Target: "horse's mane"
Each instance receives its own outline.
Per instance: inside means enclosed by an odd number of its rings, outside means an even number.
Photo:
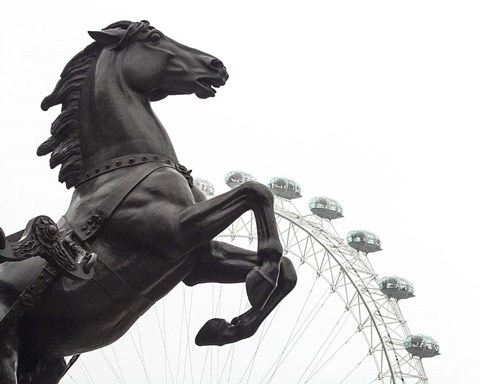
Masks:
[[[83,166],[81,151],[79,119],[79,105],[83,87],[92,67],[94,67],[103,46],[97,42],[93,42],[75,56],[67,63],[53,92],[42,101],[41,108],[45,111],[55,105],[62,104],[62,110],[51,126],[51,136],[37,148],[37,155],[42,156],[51,153],[50,165],[52,169],[61,164],[61,168],[59,172],[59,181],[65,183],[67,188],[75,187],[78,182]],[[109,25],[105,29],[124,29],[128,31],[114,49],[122,49],[129,41],[133,35],[149,26],[148,22],[144,21],[140,22],[121,21]]]
[[[59,174],[59,182],[65,182],[67,188],[73,187],[77,183],[82,167],[82,159],[80,147],[79,122],[79,103],[82,89],[90,69],[95,62],[102,47],[98,43],[94,42],[72,58],[61,73],[61,77],[52,93],[43,100],[41,104],[41,108],[46,111],[52,106],[62,103],[62,111],[52,124],[49,138],[38,147],[37,151],[37,155],[42,156],[51,153],[50,166],[52,169],[61,164],[62,164]]]

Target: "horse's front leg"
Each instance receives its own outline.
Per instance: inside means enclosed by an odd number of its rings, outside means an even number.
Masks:
[[[262,309],[253,308],[229,322],[224,319],[217,318],[207,321],[197,334],[195,341],[197,345],[222,345],[235,342],[249,337],[254,334],[265,319],[283,299],[295,287],[297,279],[296,272],[290,260],[282,256],[280,263],[280,271],[277,286]],[[257,267],[257,253],[226,243],[214,241],[199,248],[192,255],[195,259],[194,269],[183,279],[184,283],[190,286],[202,283],[214,282],[223,283],[237,283],[245,281],[250,272]]]
[[[283,250],[279,239],[273,207],[274,201],[273,195],[267,187],[257,182],[247,182],[227,193],[185,208],[180,212],[179,233],[181,237],[178,241],[185,247],[192,249],[208,242],[224,230],[239,217],[248,210],[253,210],[256,220],[258,241],[257,262],[258,266],[251,270],[246,277],[246,289],[249,300],[253,307],[261,310],[276,287],[280,269],[280,262]]]

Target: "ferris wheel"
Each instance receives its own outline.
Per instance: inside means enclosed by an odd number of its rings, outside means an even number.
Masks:
[[[439,344],[432,338],[422,334],[412,334],[400,309],[399,300],[414,297],[413,285],[406,279],[395,276],[378,277],[370,262],[370,254],[381,250],[381,240],[372,232],[361,230],[350,231],[345,240],[335,230],[333,220],[343,217],[343,208],[336,200],[325,197],[314,197],[309,201],[310,214],[301,213],[293,200],[301,196],[301,187],[291,179],[279,177],[270,180],[268,184],[275,196],[275,210],[278,228],[285,254],[295,265],[298,277],[297,287],[269,317],[252,338],[221,347],[197,347],[193,341],[196,333],[207,319],[214,317],[231,319],[249,307],[243,285],[202,284],[192,288],[179,286],[160,301],[120,340],[112,346],[82,356],[62,380],[65,384],[193,383],[240,384],[344,383],[421,384],[429,383],[421,359],[439,355]],[[255,217],[248,211],[219,236],[217,240],[256,250]],[[244,172],[235,171],[227,174],[224,181],[232,188],[255,178]],[[207,180],[196,179],[195,184],[209,197],[214,195],[215,189]]]

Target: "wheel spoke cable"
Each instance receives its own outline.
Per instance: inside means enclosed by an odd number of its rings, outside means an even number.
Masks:
[[[229,371],[227,384],[230,384],[231,375],[233,366],[233,362],[235,354],[235,346],[236,348],[235,342],[232,346],[232,358],[231,356]],[[245,303],[245,305],[243,305],[243,312],[242,310],[242,306],[244,298],[244,290],[242,290],[241,293],[238,311],[238,313],[242,313],[246,311],[247,310],[248,302]]]
[[[129,335],[136,351],[137,355],[139,358],[143,369],[145,374],[146,382],[149,384],[151,384],[151,381],[150,381],[143,356],[142,356],[138,346],[134,339],[132,332],[133,331],[129,331]]]
[[[173,375],[169,359],[168,357],[166,340],[165,329],[165,324],[162,332],[162,327],[160,321],[157,309],[157,306],[154,306],[155,313],[158,326],[160,331],[162,342],[163,345],[165,358],[164,357],[165,367],[165,383],[167,384],[168,382],[168,376],[167,372],[170,373],[171,382],[174,383]],[[163,316],[164,320],[164,325],[165,323],[165,319]]]
[[[117,380],[119,384],[124,384],[124,383],[121,379],[116,369],[113,365],[103,349],[102,348],[101,353],[103,358],[106,362],[112,372]]]
[[[308,302],[310,298],[317,281],[319,280],[316,277],[305,299],[301,309],[294,324],[285,344],[285,345],[275,363],[273,363],[277,365],[273,369],[274,373],[271,374],[273,375],[279,367],[282,361],[282,358],[290,343],[294,335],[295,330],[305,309]],[[300,264],[297,269],[297,273],[302,265]],[[267,374],[268,376],[268,371]],[[262,381],[263,383],[263,378]]]
[[[266,382],[266,384],[271,383],[275,374],[277,370],[280,366],[286,360],[301,338],[306,331],[310,326],[318,313],[324,306],[332,294],[330,287],[327,288],[322,295],[295,332],[286,353],[282,355],[280,361],[277,365],[273,364],[267,372],[262,379],[260,383],[263,383],[266,378],[270,375],[270,376]]]
[[[123,382],[124,383],[126,384],[126,381],[120,364],[116,352],[114,345],[112,345],[111,348],[112,352],[114,356],[115,361],[117,365],[117,367]]]
[[[330,342],[325,350],[321,356],[320,355],[319,362],[320,362],[327,352],[329,348],[335,339],[335,337],[331,338],[337,327],[340,322],[345,315],[346,311],[345,313],[344,311],[338,320],[334,325],[321,344],[312,358],[310,362],[305,369],[302,375],[297,382],[297,384],[299,384],[310,368],[313,365],[320,353],[324,348],[327,342],[330,340]],[[335,336],[338,335],[338,334],[342,327],[339,328]],[[342,326],[348,318],[347,316]],[[317,362],[317,364],[315,366],[319,364]]]
[[[248,384],[250,381],[251,374],[253,370],[253,366],[255,362],[259,350],[272,324],[273,324],[278,313],[279,307],[277,307],[275,311],[271,316],[271,318],[268,322],[267,326],[267,322],[264,322],[258,343],[257,347],[254,354],[251,366],[250,367],[249,373],[246,384]]]
[[[317,367],[320,362],[318,363],[314,369],[316,369],[310,376],[308,378],[304,383],[306,383],[310,381],[321,369],[327,365],[329,361],[331,361],[334,356],[344,347],[348,344],[348,343],[358,332],[356,329],[355,332],[338,348],[322,365],[317,369]]]
[[[95,384],[93,379],[88,369],[82,359],[80,357],[79,362],[80,363],[79,365],[88,383]]]
[[[180,336],[178,344],[177,365],[176,374],[176,378],[175,383],[179,383],[179,375],[181,356],[182,345],[183,335],[183,326],[185,314],[185,287],[182,287],[182,306],[181,304],[182,310],[180,324],[181,324],[180,329]]]
[[[358,368],[369,355],[369,353],[367,353],[360,361],[360,362],[355,365],[353,369],[338,383],[340,384],[344,383],[347,378]]]

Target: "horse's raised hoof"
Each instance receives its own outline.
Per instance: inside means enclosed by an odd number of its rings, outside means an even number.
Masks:
[[[252,307],[256,309],[261,310],[264,306],[277,286],[278,275],[278,271],[275,273],[271,273],[276,277],[274,278],[270,277],[257,267],[249,272],[246,278],[246,286],[247,296]]]
[[[199,331],[195,339],[195,343],[199,346],[215,345],[220,346],[238,341],[250,336],[252,336],[245,332],[241,332],[241,329],[237,326],[241,323],[238,320],[235,326],[223,319],[215,318],[207,321]]]

